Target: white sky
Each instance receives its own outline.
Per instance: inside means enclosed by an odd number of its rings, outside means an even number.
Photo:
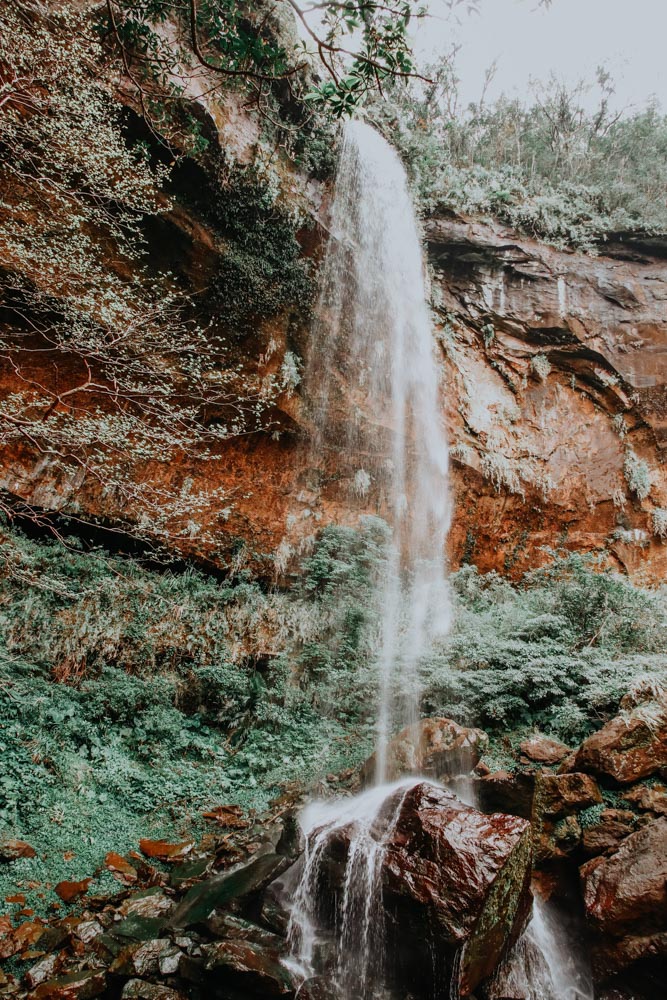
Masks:
[[[463,105],[479,98],[486,68],[497,59],[497,73],[487,95],[490,100],[504,92],[509,96],[524,94],[531,77],[545,80],[553,69],[565,81],[576,82],[583,77],[594,80],[597,65],[604,63],[615,79],[617,107],[642,106],[653,94],[667,110],[667,0],[554,0],[550,9],[538,8],[538,0],[480,0],[480,14],[467,15],[462,8],[456,20],[447,19],[444,0],[431,0],[429,7],[433,16],[418,28],[415,50],[420,59],[429,59],[448,48],[453,40],[463,45],[456,61]]]

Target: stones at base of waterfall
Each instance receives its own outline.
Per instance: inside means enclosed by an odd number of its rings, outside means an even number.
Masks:
[[[648,692],[643,699],[635,696],[626,696],[621,703],[622,712],[584,741],[575,756],[570,770],[586,771],[619,785],[628,785],[667,769],[667,694],[655,696],[653,692]]]
[[[601,978],[612,976],[638,963],[667,959],[667,818],[661,817],[651,821],[623,840],[619,849],[610,857],[596,858],[582,866],[580,872],[586,917],[593,932],[593,958],[595,974]]]
[[[518,817],[498,814],[487,816],[468,806],[444,789],[422,782],[390,794],[375,821],[378,839],[382,836],[390,816],[396,817],[384,842],[380,873],[385,934],[386,977],[397,990],[427,996],[435,989],[445,989],[451,978],[456,981],[461,997],[469,996],[478,984],[491,975],[507,949],[517,940],[530,911],[531,836],[529,823]],[[332,913],[339,899],[354,826],[337,828],[326,845],[323,862],[324,892]]]
[[[548,765],[560,764],[571,752],[567,746],[560,742],[540,733],[536,733],[520,743],[521,763],[530,762]]]
[[[389,743],[387,748],[385,780],[392,781],[409,774],[417,774],[440,780],[470,773],[479,761],[489,742],[487,734],[478,729],[464,727],[447,718],[434,717],[422,719],[400,731]],[[376,757],[374,753],[361,768],[361,779],[363,784],[369,784],[375,779]]]

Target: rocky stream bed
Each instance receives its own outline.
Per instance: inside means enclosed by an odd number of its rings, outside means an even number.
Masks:
[[[499,999],[492,973],[523,931],[530,912],[533,893],[550,900],[579,925],[591,956],[598,997],[612,1000],[658,997],[667,955],[667,703],[650,691],[623,700],[620,714],[574,750],[539,734],[523,742],[513,768],[494,772],[484,763],[487,735],[445,719],[428,719],[403,731],[390,745],[389,765],[394,774],[414,768],[426,777],[406,794],[383,859],[382,896],[396,996],[418,998],[449,994],[443,982],[455,977],[461,996]],[[109,853],[103,862],[120,884],[115,896],[88,896],[88,879],[54,887],[69,912],[41,920],[25,908],[19,886],[0,917],[1,996],[49,1000],[85,1000],[99,996],[129,1000],[190,1000],[284,997],[324,1000],[338,996],[326,973],[303,982],[288,959],[289,877],[303,862],[304,840],[297,819],[303,791],[293,788],[275,803],[271,816],[245,817],[236,806],[222,806],[208,814],[213,831],[199,843],[144,840],[125,856]],[[349,845],[344,833],[331,840],[321,906],[335,923],[342,860]],[[1,845],[0,862],[7,865],[33,848],[18,839]],[[338,776],[336,793],[358,789],[365,773]],[[457,788],[464,799],[472,796],[478,808],[466,805],[454,794]]]

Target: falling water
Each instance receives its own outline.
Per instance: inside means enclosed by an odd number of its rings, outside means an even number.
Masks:
[[[496,974],[490,998],[519,996],[527,1000],[593,1000],[594,994],[590,971],[573,942],[569,940],[560,922],[544,903],[535,897],[531,921],[516,946]]]
[[[346,469],[353,493],[372,489],[392,529],[392,547],[382,586],[383,619],[379,656],[379,703],[377,723],[377,784],[385,779],[387,741],[392,728],[416,720],[419,700],[417,664],[435,636],[449,628],[450,610],[444,570],[444,547],[450,519],[448,487],[448,452],[439,400],[439,376],[427,303],[421,242],[403,167],[395,151],[375,130],[361,122],[351,122],[345,128],[331,217],[331,236],[324,265],[320,300],[313,331],[307,388],[314,410],[316,452],[326,462],[332,457],[335,470]]]
[[[313,331],[306,387],[314,415],[314,449],[324,472],[344,470],[351,493],[372,495],[391,528],[391,551],[378,586],[383,614],[378,656],[379,672],[375,787],[351,800],[312,804],[301,819],[308,843],[301,875],[293,900],[289,936],[295,960],[305,976],[315,971],[321,946],[318,913],[323,857],[332,840],[344,830],[349,838],[341,896],[335,917],[333,975],[342,997],[382,995],[383,939],[380,875],[384,850],[400,811],[402,784],[386,785],[387,745],[392,728],[417,720],[419,704],[418,663],[434,638],[449,628],[450,608],[444,568],[444,547],[449,524],[448,453],[439,398],[439,375],[428,309],[420,238],[402,164],[391,146],[367,124],[352,122],[345,127],[330,223],[331,235],[324,264],[320,299]]]

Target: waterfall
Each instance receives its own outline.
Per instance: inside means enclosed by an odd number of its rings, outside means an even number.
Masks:
[[[448,453],[439,396],[439,373],[428,308],[421,240],[403,166],[395,151],[377,132],[361,121],[345,125],[330,222],[331,234],[323,266],[321,289],[312,335],[305,389],[313,410],[313,455],[325,476],[329,470],[346,478],[350,496],[370,494],[391,529],[390,551],[378,588],[382,618],[378,654],[377,734],[375,787],[353,799],[311,804],[300,819],[308,842],[301,873],[294,895],[288,934],[295,965],[305,977],[317,971],[328,934],[320,929],[319,888],[324,878],[323,855],[338,835],[349,837],[341,897],[334,923],[333,959],[327,963],[342,998],[383,996],[383,931],[380,875],[384,850],[398,816],[404,795],[417,779],[386,785],[387,746],[392,730],[417,720],[419,708],[418,664],[435,637],[448,629],[451,616],[443,553],[449,524]]]
[[[496,974],[490,996],[500,998],[519,996],[527,1000],[593,1000],[594,994],[590,973],[575,944],[566,934],[562,925],[546,904],[536,897],[533,904],[533,914],[530,922],[516,946]]]
[[[324,263],[320,297],[313,328],[306,386],[314,416],[314,451],[326,469],[328,462],[347,476],[351,494],[372,491],[392,530],[392,547],[381,587],[383,616],[379,655],[379,703],[377,719],[377,784],[385,779],[387,742],[392,728],[417,720],[419,701],[417,664],[435,636],[447,630],[451,619],[444,565],[444,548],[451,515],[448,488],[448,452],[439,397],[439,377],[428,307],[420,236],[402,162],[389,144],[366,123],[352,122],[345,126],[330,222],[331,235]]]

